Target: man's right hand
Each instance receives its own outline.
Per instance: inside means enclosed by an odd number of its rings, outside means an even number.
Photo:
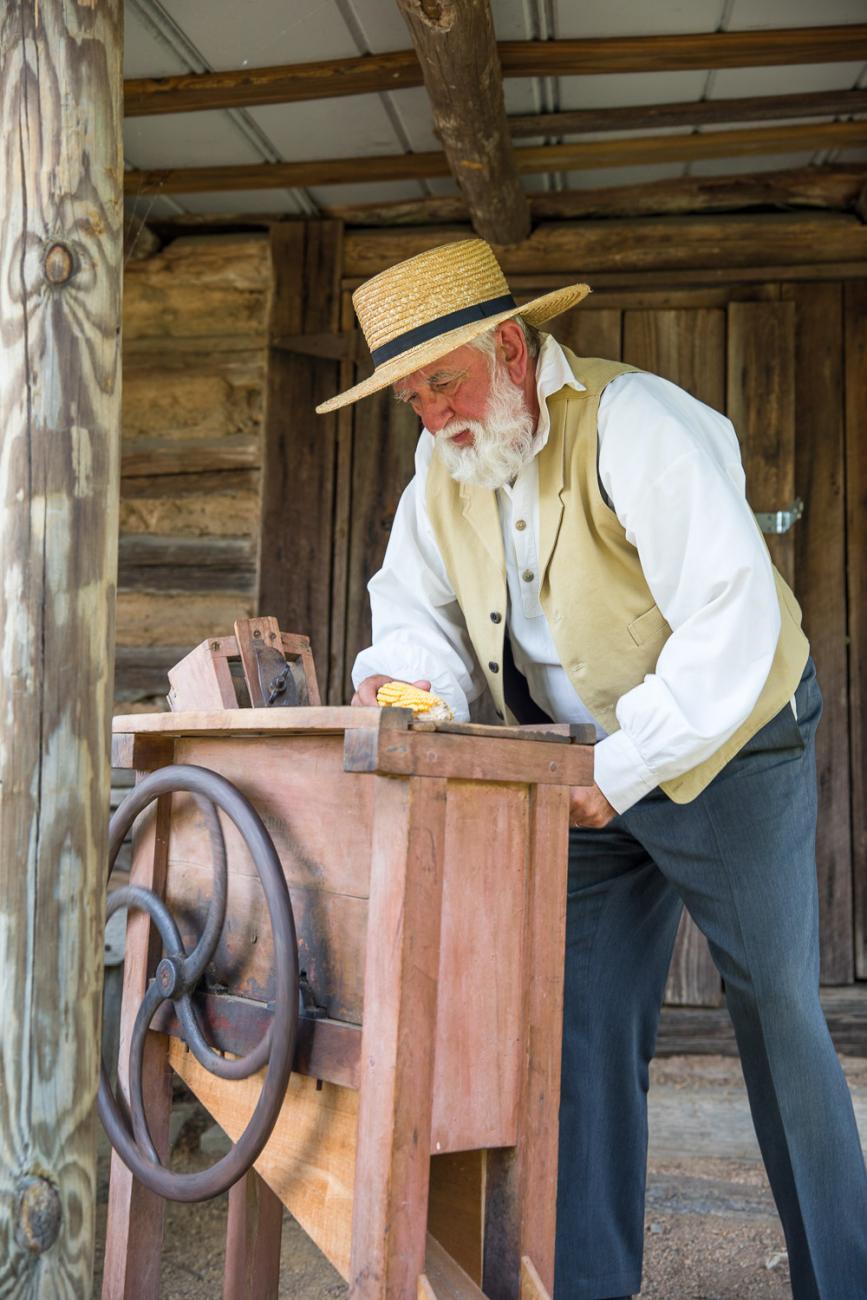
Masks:
[[[380,687],[387,683],[397,679],[388,676],[378,675],[373,675],[364,679],[359,685],[351,700],[352,706],[376,706],[377,702],[376,696]],[[422,690],[429,691],[431,687],[430,681],[422,679],[408,684]]]

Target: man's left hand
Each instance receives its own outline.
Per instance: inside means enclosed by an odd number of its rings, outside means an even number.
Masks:
[[[571,787],[569,824],[574,827],[603,828],[618,814],[596,784],[589,786]]]

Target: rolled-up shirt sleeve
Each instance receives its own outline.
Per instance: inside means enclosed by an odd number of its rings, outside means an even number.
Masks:
[[[599,465],[600,479],[630,542],[637,548],[647,584],[671,631],[652,673],[617,701],[616,714],[620,729],[598,742],[595,753],[595,780],[614,808],[623,813],[652,788],[689,770],[711,756],[749,716],[767,679],[779,638],[780,613],[769,555],[746,498],[737,438],[729,421],[658,376],[627,376],[615,381],[620,387],[609,402]]]
[[[402,494],[394,520],[383,564],[368,584],[372,618],[372,645],[356,657],[351,677],[356,688],[367,676],[383,674],[404,681],[429,680],[433,691],[449,704],[458,720],[469,719],[469,703],[483,691],[484,681],[469,641],[465,622],[441,558],[425,506],[426,475],[434,441],[430,434],[423,430],[416,453],[416,474]]]

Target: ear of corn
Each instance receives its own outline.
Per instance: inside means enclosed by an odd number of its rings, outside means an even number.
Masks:
[[[449,721],[453,719],[453,712],[446,702],[436,695],[399,681],[392,681],[381,686],[377,693],[377,702],[380,706],[409,708],[418,716],[430,721]]]

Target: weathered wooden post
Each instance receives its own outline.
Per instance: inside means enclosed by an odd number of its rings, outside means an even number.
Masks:
[[[0,1008],[0,1294],[67,1297],[91,1295],[96,1180],[94,1106],[98,1064],[109,726],[113,663],[119,448],[121,257],[121,0],[5,0],[0,9]]]

